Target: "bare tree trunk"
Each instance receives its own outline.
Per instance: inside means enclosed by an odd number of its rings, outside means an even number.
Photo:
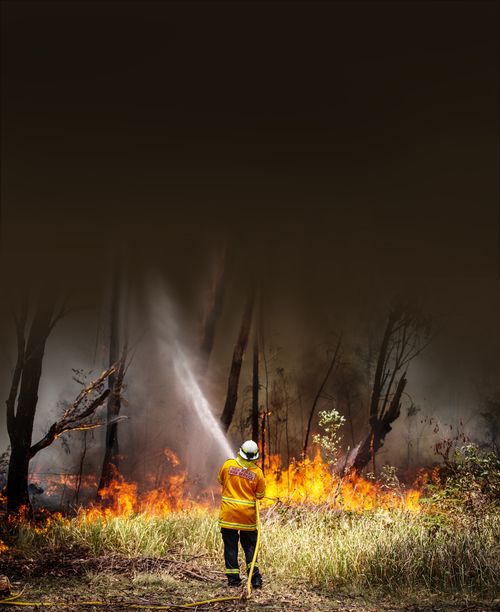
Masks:
[[[119,367],[114,384],[108,397],[107,410],[107,421],[106,444],[105,455],[103,463],[103,468],[98,488],[98,491],[108,487],[119,468],[118,424],[120,420],[121,398],[126,367],[126,360],[128,347],[126,342],[125,344]]]
[[[283,385],[285,405],[285,428],[286,444],[287,460],[286,464],[287,470],[287,483],[288,495],[290,495],[290,473],[289,469],[290,463],[290,451],[289,428],[289,406],[290,408],[288,392],[287,381],[286,377],[284,375],[283,380]]]
[[[269,375],[264,338],[264,329],[263,318],[261,314],[260,321],[260,329],[261,347],[265,378],[265,404],[264,413],[262,418],[261,431],[261,443],[262,459],[261,463],[263,472],[265,473],[265,460],[270,451],[269,416]],[[268,441],[266,444],[266,432],[268,436]]]
[[[199,372],[200,378],[204,376],[207,370],[210,357],[214,343],[216,326],[223,309],[225,284],[225,249],[218,254],[216,265],[215,274],[213,282],[208,306],[204,318],[201,338],[200,341],[200,353]]]
[[[85,462],[87,451],[87,439],[88,431],[83,431],[82,449],[79,464],[79,468],[75,490],[75,506],[79,507],[78,506],[79,502],[80,491],[83,478],[83,474]]]
[[[261,465],[263,473],[265,474],[266,446],[265,436],[266,434],[266,419],[267,415],[265,411],[263,412],[261,423]]]
[[[100,479],[98,487],[98,493],[109,485],[118,469],[119,455],[118,430],[116,419],[119,415],[121,407],[120,394],[124,371],[124,357],[120,365],[119,371],[109,376],[109,387],[111,391],[108,397],[107,406],[107,422],[105,444],[105,451]],[[114,275],[112,288],[110,310],[110,336],[109,363],[110,367],[119,361],[120,349],[120,300],[121,290],[120,273],[117,269]]]
[[[54,308],[54,299],[49,296],[41,296],[32,321],[27,341],[25,345],[24,332],[27,315],[27,305],[20,319],[16,322],[18,334],[18,357],[7,404],[7,423],[11,446],[11,453],[9,462],[7,486],[7,506],[9,512],[18,513],[23,506],[30,512],[31,508],[28,491],[28,472],[34,419],[37,405],[39,384],[42,371],[42,365],[46,342],[54,323],[52,319]],[[17,396],[17,410],[15,410],[16,398]]]
[[[375,471],[375,455],[383,444],[386,436],[392,430],[392,424],[400,415],[402,395],[407,382],[406,376],[409,364],[428,344],[431,338],[431,328],[429,320],[410,304],[400,302],[390,310],[380,347],[370,400],[369,419],[370,431],[360,445],[356,456],[353,462],[353,468],[360,472],[372,460],[374,473]]]
[[[68,311],[63,305],[57,314],[54,314],[55,298],[46,288],[40,298],[32,320],[27,342],[24,338],[28,312],[27,302],[23,307],[21,315],[16,321],[18,356],[7,401],[7,427],[11,443],[11,454],[9,463],[7,489],[7,501],[8,511],[17,513],[24,507],[31,514],[31,508],[28,491],[28,473],[29,463],[33,456],[54,442],[59,436],[68,431],[90,429],[100,425],[89,421],[95,411],[107,398],[109,390],[101,391],[105,380],[115,369],[110,368],[83,390],[72,404],[66,408],[61,419],[52,424],[46,434],[32,445],[33,424],[37,406],[39,385],[46,342],[54,326]]]
[[[302,399],[302,393],[298,384],[296,382],[297,388],[297,394],[300,412],[300,422],[301,420],[300,429],[300,435],[302,436],[304,432],[304,413]]]
[[[256,325],[254,332],[253,361],[252,393],[252,440],[258,441],[259,433],[259,351],[258,330]]]
[[[220,420],[224,431],[227,432],[231,424],[235,412],[238,395],[238,388],[243,358],[247,347],[252,318],[254,298],[254,293],[252,292],[247,300],[244,311],[238,339],[233,354],[232,363],[228,381],[228,386],[225,404]]]
[[[272,393],[274,408],[272,412],[275,414],[274,446],[274,454],[279,455],[281,450],[281,445],[279,442],[279,437],[281,432],[280,421],[280,409],[282,404],[279,400],[277,389],[277,380],[273,378]]]
[[[328,367],[327,371],[323,380],[314,399],[310,412],[304,442],[303,451],[303,455],[305,458],[307,451],[309,438],[311,430],[313,417],[319,400],[326,384],[331,374],[336,363],[337,359],[341,347],[342,337],[341,333],[331,361]]]

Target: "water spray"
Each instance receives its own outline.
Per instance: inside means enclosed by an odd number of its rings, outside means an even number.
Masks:
[[[179,384],[182,388],[190,406],[193,407],[200,421],[205,428],[212,436],[214,440],[228,457],[232,457],[234,453],[229,444],[221,428],[219,423],[214,416],[209,404],[198,383],[190,366],[189,362],[178,341],[174,341],[172,358],[176,375]]]
[[[193,361],[180,341],[173,307],[166,295],[164,287],[154,292],[150,292],[151,297],[150,301],[156,340],[159,350],[172,364],[176,377],[176,383],[185,397],[187,406],[195,413],[200,423],[209,436],[211,436],[225,458],[234,457],[234,452],[226,438],[196,377]],[[156,283],[157,288],[160,283]]]

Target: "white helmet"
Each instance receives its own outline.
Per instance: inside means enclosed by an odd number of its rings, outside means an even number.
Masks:
[[[257,444],[253,440],[248,440],[243,443],[239,451],[239,455],[245,460],[254,461],[259,458],[259,449]]]

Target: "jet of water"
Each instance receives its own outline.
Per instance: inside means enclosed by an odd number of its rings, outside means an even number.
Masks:
[[[173,307],[168,299],[164,287],[151,293],[151,305],[155,327],[156,339],[162,353],[172,364],[176,377],[176,381],[186,399],[188,407],[194,411],[200,423],[204,429],[213,439],[225,457],[233,457],[234,453],[225,436],[218,421],[214,416],[211,407],[200,386],[195,374],[193,363],[180,340]]]
[[[204,428],[209,431],[216,442],[227,457],[232,457],[234,453],[222,431],[220,425],[214,416],[208,402],[203,393],[194,375],[193,371],[178,341],[173,344],[174,352],[172,356],[175,372],[186,396],[191,405],[195,410]]]

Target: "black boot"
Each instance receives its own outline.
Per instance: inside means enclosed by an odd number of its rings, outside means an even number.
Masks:
[[[241,584],[241,578],[238,576],[229,576],[228,579],[228,586],[231,587],[239,587]]]
[[[260,573],[261,572],[254,573],[251,580],[252,587],[255,589],[259,589],[262,588],[263,584],[262,577]]]

